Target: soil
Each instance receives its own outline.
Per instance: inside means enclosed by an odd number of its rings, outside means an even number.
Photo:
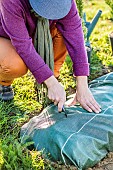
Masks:
[[[105,158],[96,165],[94,165],[96,166],[92,168],[88,168],[88,170],[113,170],[113,152],[110,152]]]
[[[111,153],[107,153],[109,154],[102,160],[92,168],[85,169],[88,170],[113,170],[113,152],[109,152]],[[52,166],[53,167],[57,170],[76,170],[78,169],[74,167],[76,166],[68,166],[66,167],[65,165],[61,165],[58,163],[59,164],[51,162],[49,160],[49,162]]]

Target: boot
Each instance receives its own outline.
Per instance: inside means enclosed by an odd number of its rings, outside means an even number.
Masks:
[[[11,85],[9,86],[0,85],[0,99],[4,101],[8,101],[13,99],[14,97],[14,93],[13,89]]]

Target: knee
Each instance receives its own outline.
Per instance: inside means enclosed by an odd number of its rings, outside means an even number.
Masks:
[[[9,75],[9,79],[12,78],[17,78],[22,76],[26,74],[28,70],[24,63],[19,64],[17,65],[13,64],[13,63],[12,61],[12,65],[8,65],[6,61],[6,63],[2,62],[4,63],[0,63],[0,74],[4,76],[5,78],[5,76],[8,77]]]
[[[10,78],[10,75],[13,79],[14,78],[20,77],[26,74],[28,70],[27,66],[25,64],[21,58],[17,53],[14,47],[12,46],[11,41],[4,38],[0,38],[0,45],[1,43],[0,50],[0,74],[4,76],[7,75],[8,77],[8,74]]]
[[[28,70],[28,69],[25,64],[21,63],[23,64],[17,65],[13,65],[13,66],[6,69],[6,72],[8,72],[13,76],[15,77],[13,78],[17,78],[22,76],[26,74]]]

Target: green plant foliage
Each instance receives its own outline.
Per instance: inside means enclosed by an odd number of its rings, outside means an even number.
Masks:
[[[66,61],[63,65],[63,66],[60,71],[61,74],[60,75],[59,80],[63,85],[66,91],[67,95],[69,95],[72,91],[71,91],[69,90],[73,88],[74,90],[76,86],[76,84],[75,79],[72,73],[73,72],[72,67],[72,62],[69,56],[67,56],[66,59]],[[75,90],[73,91],[74,92],[75,92]]]
[[[105,0],[105,1],[109,6],[111,9],[111,17],[113,21],[113,0]]]
[[[19,134],[21,126],[30,119],[30,118],[39,114],[43,108],[45,100],[40,103],[39,99],[37,102],[37,92],[35,88],[34,89],[35,80],[29,71],[28,74],[22,77],[15,80],[13,84],[15,95],[14,100],[10,102],[4,102],[0,101],[0,170],[56,170],[54,169],[61,170],[75,170],[75,168],[62,166],[60,163],[52,163],[43,157],[41,152],[34,151],[29,151],[25,145],[20,144]],[[111,54],[111,49],[109,40],[108,35],[113,29],[113,23],[110,19],[110,11],[107,4],[106,5],[105,0],[84,0],[84,11],[86,12],[88,21],[91,21],[98,9],[100,9],[103,11],[102,15],[93,32],[90,39],[92,48],[93,49],[92,53],[90,66],[91,70],[91,74],[89,78],[89,81],[104,74],[111,71],[113,67],[113,57]],[[67,95],[75,93],[76,83],[72,73],[72,64],[71,60],[69,56],[67,56],[66,61],[61,69],[60,73],[59,81],[64,85]],[[80,11],[80,15],[82,16],[83,5],[83,1],[77,0],[79,12]],[[30,144],[28,142],[28,147]]]
[[[102,10],[102,14],[94,30],[91,35],[90,40],[91,45],[93,50],[92,53],[90,66],[91,70],[91,74],[90,75],[89,80],[92,80],[93,79],[109,72],[112,71],[113,61],[112,53],[109,38],[109,33],[112,32],[113,27],[113,23],[111,19],[110,21],[110,11],[106,3],[105,4],[105,0],[99,0],[101,1],[95,0],[90,1],[84,0],[84,9],[87,15],[87,20],[90,21],[91,21],[94,16],[94,14],[96,14],[98,10]]]
[[[76,2],[79,14],[82,19],[83,13],[83,0],[76,0]]]
[[[32,166],[32,160],[30,155],[27,149],[26,151],[25,148],[21,146],[21,145],[16,139],[10,138],[12,137],[8,138],[5,142],[5,140],[1,143],[2,145],[0,147],[2,151],[3,155],[3,160],[4,164],[2,165],[2,169],[13,170],[18,170],[16,169],[25,170],[27,169],[30,170]],[[15,141],[12,144],[11,140]]]
[[[82,26],[84,37],[85,44],[87,41],[87,33],[88,31],[85,25],[85,23],[83,19],[82,20]]]
[[[42,106],[39,102],[38,100],[37,102],[37,93],[34,87],[35,86],[34,83],[35,85],[35,80],[31,74],[30,71],[28,74],[22,77],[15,80],[13,85],[15,94],[15,98],[14,99],[15,105],[19,107],[20,109],[21,107],[21,110],[29,112],[39,109],[39,111],[42,107]]]

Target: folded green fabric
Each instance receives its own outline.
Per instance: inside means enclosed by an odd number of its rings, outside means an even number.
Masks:
[[[40,115],[32,118],[29,122],[22,126],[21,131],[21,143],[25,143],[29,141],[34,141],[34,149],[40,150],[44,149],[44,153],[50,153],[50,158],[54,161],[60,161],[65,164],[74,164],[79,170],[83,170],[93,166],[106,156],[109,151],[113,151],[113,72],[92,81],[89,85],[89,87],[98,103],[102,106],[102,111],[100,114],[90,113],[85,110],[79,106],[65,107],[67,117],[64,112],[58,113],[57,106],[51,105],[44,109]]]

